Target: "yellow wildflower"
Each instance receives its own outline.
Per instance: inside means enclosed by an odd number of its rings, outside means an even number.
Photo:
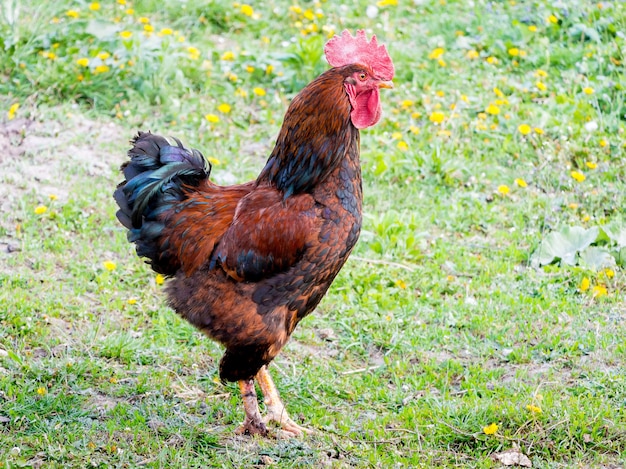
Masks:
[[[126,300],[129,305],[133,305],[137,303],[137,299],[135,298],[130,298]]]
[[[557,24],[558,22],[558,18],[554,15],[550,15],[548,18],[548,22],[552,24]]]
[[[527,124],[522,124],[518,126],[518,131],[523,135],[528,135],[531,131],[531,127]]]
[[[101,52],[96,56],[102,60],[105,60],[109,58],[110,57],[110,53],[106,52]]]
[[[608,279],[612,278],[616,275],[615,274],[614,270],[608,268],[604,270],[604,273]]]
[[[588,161],[584,164],[590,169],[596,169],[597,167],[597,163],[589,161]]]
[[[413,106],[414,105],[414,101],[413,100],[405,99],[400,103],[402,108],[405,109],[407,109]]]
[[[130,31],[122,31],[118,34],[124,39],[128,39],[132,37],[132,32]]]
[[[491,56],[486,59],[486,61],[490,64],[496,64],[498,63],[498,59],[492,56]]]
[[[508,50],[508,54],[512,56],[519,56],[520,51],[519,50],[518,48],[514,47],[509,49]]]
[[[200,52],[197,48],[193,46],[190,46],[186,48],[189,55],[189,58],[193,60],[198,60],[200,56]]]
[[[504,98],[505,95],[504,94],[499,88],[495,87],[493,89],[494,95],[495,93],[498,98]]]
[[[15,103],[11,105],[7,113],[7,116],[8,120],[13,120],[15,117],[15,115],[20,106],[20,104],[19,103]]]
[[[79,12],[71,9],[66,12],[66,16],[70,17],[71,18],[78,18],[79,16]]]
[[[164,283],[165,279],[165,277],[161,274],[157,274],[155,277],[155,282],[157,285],[161,285]]]
[[[606,287],[602,285],[597,285],[592,288],[593,296],[594,297],[600,297],[605,296],[609,293]]]
[[[587,291],[590,287],[590,281],[588,277],[584,277],[581,281],[579,288],[580,291],[583,292]]]
[[[543,129],[539,128],[540,127],[536,127],[532,130],[534,130],[536,134],[540,135],[544,134],[544,133]]]
[[[510,188],[506,185],[500,185],[497,190],[500,194],[505,195],[509,194],[510,190]]]
[[[476,59],[479,57],[479,53],[475,50],[470,50],[466,53],[466,57],[471,60]]]
[[[255,67],[251,65],[247,65],[246,67],[246,71],[249,73],[253,73],[255,71]]]
[[[112,261],[108,260],[103,262],[103,267],[108,271],[112,271],[116,269],[116,263]]]
[[[520,178],[516,178],[514,181],[516,185],[522,188],[526,188],[527,187],[527,183],[524,179]]]
[[[138,20],[139,23],[146,24],[150,23],[150,19],[149,18],[144,16],[145,17],[139,17]]]
[[[38,395],[42,396],[46,394],[47,393],[47,389],[45,387],[41,386],[42,387],[38,387],[36,391]]]
[[[547,86],[543,82],[539,81],[538,80],[535,84],[537,88],[541,91],[545,91],[547,90]]]
[[[219,160],[214,157],[208,157],[207,160],[213,165],[219,165],[222,163]]]
[[[240,8],[241,13],[247,16],[252,17],[254,13],[253,7],[247,4],[243,4]]]
[[[110,69],[110,67],[106,65],[99,65],[95,67],[94,72],[95,74],[108,72]]]
[[[254,87],[256,88],[253,88],[253,93],[258,96],[264,96],[266,95],[266,91],[262,88],[258,87]]]
[[[410,126],[409,127],[409,131],[414,134],[419,134],[420,130],[420,128],[416,126],[412,125]]]
[[[217,107],[218,111],[222,112],[222,113],[226,114],[230,113],[231,109],[231,107],[230,105],[226,103],[222,103]]]
[[[173,34],[173,30],[170,28],[163,28],[160,30],[160,34],[163,35],[169,35]]]
[[[231,51],[227,51],[223,53],[221,57],[221,60],[228,61],[233,61],[235,58],[235,56],[233,52]]]
[[[496,423],[493,423],[483,428],[483,432],[487,435],[494,435],[497,431],[499,427],[498,426]]]
[[[544,78],[548,76],[548,73],[541,69],[539,69],[535,71],[535,76],[537,77]]]
[[[489,114],[493,115],[497,115],[500,113],[500,109],[498,106],[491,104],[487,106],[488,107],[484,110]]]
[[[219,118],[217,115],[209,113],[205,115],[205,119],[211,123],[218,123],[220,119]]]
[[[100,3],[96,2],[92,2],[89,6],[89,9],[93,11],[97,11],[100,10]]]
[[[409,147],[408,148],[408,144],[403,140],[400,140],[397,144],[397,148],[401,151],[407,151]]]
[[[602,147],[606,147],[608,144],[608,142],[606,140],[602,139],[599,141],[599,145]]]
[[[572,178],[576,180],[578,182],[583,182],[586,178],[584,174],[578,171],[572,171],[570,174]]]
[[[428,58],[431,59],[436,60],[441,58],[445,51],[443,48],[435,48],[434,50],[429,53]]]
[[[34,209],[34,213],[38,215],[40,215],[44,214],[47,210],[47,206],[43,205],[39,205]]]
[[[135,11],[133,8],[129,8],[125,10],[125,13],[128,15],[132,15],[136,12]]]
[[[269,64],[271,65],[267,65],[265,73],[268,75],[272,74],[272,73],[274,69],[273,65]]]
[[[377,6],[381,7],[390,6],[397,6],[398,4],[398,0],[381,0],[377,2]]]
[[[150,24],[145,24],[143,28],[144,30],[145,31],[150,33],[154,31],[154,27]]]
[[[392,132],[391,138],[394,140],[398,140],[402,138],[402,133],[400,132],[394,132],[393,134]]]
[[[89,64],[89,59],[87,58],[79,58],[81,59],[77,59],[76,63],[80,66],[85,67],[87,67]]]
[[[437,124],[441,124],[445,119],[445,114],[441,112],[435,111],[437,112],[433,112],[429,117],[429,120],[434,123]]]
[[[531,32],[535,32],[537,31],[537,27],[534,25],[530,25],[529,24],[528,29]]]
[[[532,404],[528,404],[526,407],[526,409],[533,413],[538,414],[542,413],[542,409],[538,406]]]

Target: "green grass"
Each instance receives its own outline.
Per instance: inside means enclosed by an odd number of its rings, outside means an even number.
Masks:
[[[523,2],[449,1],[379,6],[376,17],[366,15],[367,2],[350,4],[269,2],[249,17],[233,2],[171,1],[102,2],[99,10],[90,10],[88,2],[3,2],[0,18],[0,359],[0,467],[456,467],[497,468],[493,455],[517,446],[537,468],[616,467],[626,466],[626,281],[622,248],[606,242],[616,264],[596,271],[581,264],[536,266],[530,259],[549,233],[568,226],[593,227],[623,221],[626,202],[625,5],[621,2]],[[271,369],[292,416],[318,431],[316,435],[287,441],[238,437],[233,432],[244,416],[236,385],[219,383],[216,366],[221,350],[168,309],[154,275],[135,255],[116,219],[112,197],[129,139],[138,128],[176,136],[213,158],[216,182],[243,182],[256,176],[269,152],[290,98],[326,67],[321,54],[326,35],[344,28],[372,30],[386,44],[396,66],[395,90],[382,92],[384,119],[361,134],[365,201],[362,240],[316,312],[301,324]],[[492,436],[482,430],[493,422],[499,427]],[[573,170],[586,176],[580,183],[570,175]]]

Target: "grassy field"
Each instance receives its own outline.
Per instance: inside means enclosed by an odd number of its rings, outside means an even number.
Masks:
[[[466,1],[294,2],[271,0],[262,7],[230,2],[187,0],[21,2],[5,0],[0,5],[0,463],[0,468],[172,467],[425,467],[497,468],[510,463],[537,468],[626,468],[626,147],[625,2]],[[112,196],[130,138],[140,128],[178,137],[211,158],[216,183],[244,182],[255,177],[269,154],[289,100],[326,67],[321,50],[327,37],[346,28],[366,28],[386,44],[396,66],[395,89],[380,94],[385,114],[379,125],[361,132],[365,198],[363,235],[352,256],[316,312],[301,324],[271,369],[290,413],[318,433],[291,441],[234,436],[243,415],[237,385],[219,383],[216,366],[222,351],[166,308],[160,280],[136,256],[116,218]]]

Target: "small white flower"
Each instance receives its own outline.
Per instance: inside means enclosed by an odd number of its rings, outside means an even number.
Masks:
[[[585,123],[584,128],[589,132],[593,132],[597,130],[598,129],[598,125],[597,122],[593,121],[588,121],[590,122]]]
[[[379,10],[378,10],[377,6],[373,5],[369,5],[366,10],[366,16],[372,19],[376,17],[377,17],[378,13]]]

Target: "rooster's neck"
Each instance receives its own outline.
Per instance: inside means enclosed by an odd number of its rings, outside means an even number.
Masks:
[[[350,120],[351,107],[348,96],[344,88],[343,77],[337,69],[331,69],[321,75],[306,87],[294,98],[287,112],[274,149],[258,179],[257,183],[271,183],[283,192],[285,197],[295,194],[309,192],[328,177],[348,155],[359,154],[359,132]]]

